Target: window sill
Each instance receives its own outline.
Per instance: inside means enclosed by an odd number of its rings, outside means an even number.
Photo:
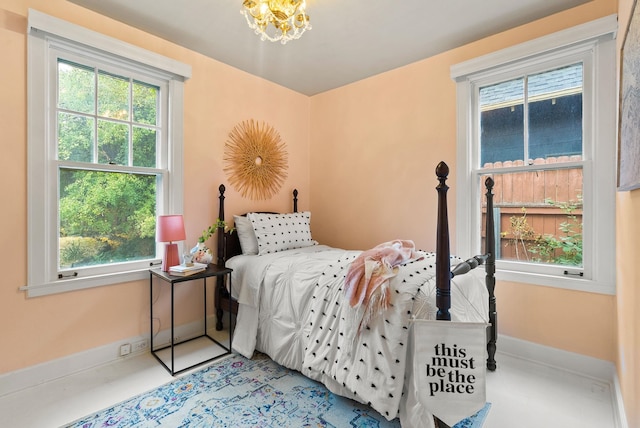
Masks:
[[[19,291],[25,291],[28,298],[37,297],[97,287],[102,286],[147,279],[149,274],[148,269],[140,269],[131,271],[77,278],[65,279],[39,284],[33,284],[21,287]]]
[[[600,294],[611,295],[616,295],[615,283],[606,283],[600,282],[590,279],[570,277],[561,277],[554,275],[546,275],[538,273],[533,273],[501,269],[497,269],[496,274],[496,279],[502,281],[516,282],[549,287]]]

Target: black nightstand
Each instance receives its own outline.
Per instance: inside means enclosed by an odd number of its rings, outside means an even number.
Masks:
[[[226,276],[229,286],[229,292],[231,292],[231,269],[212,264],[209,264],[206,270],[202,272],[188,276],[174,276],[157,268],[150,269],[150,321],[151,325],[150,348],[152,354],[167,370],[171,375],[175,375],[195,367],[214,360],[231,353],[232,335],[233,331],[232,318],[232,314],[229,312],[229,346],[224,345],[208,334],[207,321],[207,300],[206,279],[212,277],[217,278]],[[203,334],[180,342],[175,342],[174,325],[174,287],[178,284],[189,281],[198,281],[202,279],[202,284],[204,296],[203,300],[204,308],[204,330]],[[153,314],[153,282],[154,277],[171,286],[171,343],[158,349],[154,349]],[[175,348],[188,342],[194,341],[201,338],[207,338],[216,344],[222,350],[211,357],[185,367],[176,370],[175,365]],[[165,362],[157,352],[170,349],[170,361]]]

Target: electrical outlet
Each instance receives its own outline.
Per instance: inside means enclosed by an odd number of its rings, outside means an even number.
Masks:
[[[143,352],[147,350],[149,345],[147,339],[144,339],[133,343],[132,348],[132,352],[135,353]]]
[[[127,343],[128,344],[122,344],[120,347],[120,356],[125,356],[131,353],[131,345]]]

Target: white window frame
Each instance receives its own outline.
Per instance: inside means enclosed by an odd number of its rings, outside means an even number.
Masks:
[[[612,15],[452,66],[451,75],[457,85],[457,119],[456,250],[458,254],[478,254],[481,250],[481,215],[479,207],[485,186],[479,182],[481,175],[492,171],[480,168],[480,144],[478,94],[480,87],[528,74],[582,61],[584,67],[583,118],[583,160],[574,164],[583,168],[583,234],[583,277],[563,273],[568,268],[522,262],[497,260],[497,279],[605,294],[615,294],[615,218],[617,107],[616,47],[617,15]],[[519,172],[538,167],[525,165],[508,171]]]
[[[183,105],[184,81],[192,75],[190,66],[31,9],[28,20],[28,95],[28,283],[22,289],[31,297],[39,296],[143,279],[147,278],[150,264],[159,262],[162,256],[163,246],[157,245],[157,259],[81,269],[76,277],[58,278],[58,168],[66,163],[56,160],[56,97],[57,83],[56,70],[57,58],[75,60],[87,58],[117,70],[126,70],[129,76],[140,76],[142,81],[155,84],[162,89],[158,113],[163,121],[157,167],[149,171],[160,176],[156,209],[158,215],[183,213]],[[103,171],[127,172],[127,166],[104,165]]]

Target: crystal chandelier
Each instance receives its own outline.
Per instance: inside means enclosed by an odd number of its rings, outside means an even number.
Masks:
[[[279,41],[284,45],[291,40],[300,38],[305,31],[311,29],[311,25],[309,21],[309,16],[305,13],[306,5],[306,0],[244,0],[241,12],[245,17],[249,26],[262,40]]]

